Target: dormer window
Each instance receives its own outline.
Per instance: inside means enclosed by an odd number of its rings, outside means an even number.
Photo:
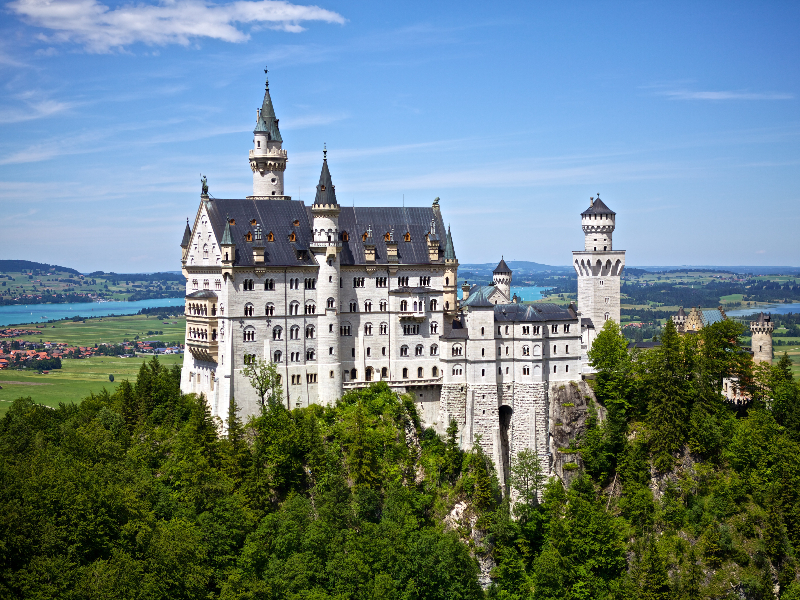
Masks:
[[[267,235],[266,239],[267,239],[268,242],[274,242],[274,236],[272,232],[270,231]]]
[[[406,232],[404,235],[404,240],[405,242],[409,242],[411,241],[411,237],[410,232]]]
[[[235,226],[236,224],[235,219],[230,219],[229,222],[230,225]]]
[[[324,192],[325,190],[326,192],[326,187],[324,184],[320,186],[320,190]]]
[[[299,219],[298,221],[297,219],[293,221],[293,226],[298,227],[300,224]]]
[[[345,231],[343,231],[342,234],[342,241],[347,242],[349,242],[349,234]]]
[[[246,236],[245,234],[245,239],[247,242],[251,242],[253,238],[251,232],[247,232]]]
[[[389,242],[391,238],[391,236],[389,232],[387,232],[384,236],[384,241]]]
[[[257,223],[256,219],[252,219],[250,222],[251,226],[255,226]]]
[[[291,232],[289,235],[289,241],[292,242],[296,242],[296,236],[295,232]]]

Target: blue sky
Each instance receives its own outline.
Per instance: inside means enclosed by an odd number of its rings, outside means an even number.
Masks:
[[[800,125],[798,75],[800,4],[793,2],[510,2],[322,2],[315,5],[251,0],[223,3],[182,0],[130,4],[93,0],[16,0],[4,4],[0,23],[0,258],[24,258],[89,270],[142,271],[179,269],[182,226],[196,212],[202,171],[215,197],[242,197],[251,193],[252,177],[247,158],[268,63],[272,95],[289,158],[285,192],[309,201],[318,179],[324,142],[340,202],[365,206],[426,205],[439,195],[445,221],[451,223],[461,263],[510,259],[564,265],[582,244],[579,215],[596,192],[618,213],[614,247],[627,250],[627,265],[800,265]]]

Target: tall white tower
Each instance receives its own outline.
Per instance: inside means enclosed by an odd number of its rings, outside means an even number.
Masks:
[[[311,248],[319,268],[317,287],[317,305],[325,314],[318,319],[318,384],[319,402],[324,405],[333,405],[342,395],[342,373],[339,343],[340,279],[340,259],[341,245],[338,219],[340,212],[327,163],[326,152],[324,150],[324,159],[314,202],[311,208],[313,216],[313,238]]]
[[[620,289],[621,273],[625,265],[625,250],[613,250],[612,237],[615,226],[615,213],[601,201],[599,195],[590,199],[590,207],[581,214],[585,246],[584,251],[573,251],[573,264],[578,276],[578,308],[583,318],[590,318],[596,333],[601,329],[605,321],[612,319],[620,324]]]
[[[753,354],[753,362],[765,362],[772,365],[773,357],[773,344],[772,337],[774,324],[771,320],[771,315],[761,312],[757,320],[750,322],[750,326],[752,337],[751,343]]]
[[[265,93],[261,108],[257,110],[257,121],[254,131],[253,148],[249,153],[250,166],[253,173],[253,195],[249,198],[260,199],[291,199],[284,195],[284,176],[287,160],[287,152],[282,147],[282,139],[269,92],[269,83],[267,78]]]

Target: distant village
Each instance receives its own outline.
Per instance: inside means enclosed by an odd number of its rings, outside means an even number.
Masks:
[[[27,336],[42,337],[42,328],[27,329],[13,328],[0,329],[0,369],[11,368],[16,369],[21,368],[37,370],[45,373],[50,370],[61,368],[61,358],[81,359],[93,356],[114,356],[122,358],[132,358],[139,355],[176,354],[184,353],[183,344],[169,345],[159,340],[138,340],[126,341],[120,344],[100,343],[93,346],[72,346],[63,342],[40,342],[22,339]]]

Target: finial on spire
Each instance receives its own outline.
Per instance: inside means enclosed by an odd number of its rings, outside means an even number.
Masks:
[[[268,69],[266,65],[265,67],[264,72],[265,74],[266,84],[266,89],[270,88],[269,87],[268,74]]]
[[[327,159],[327,152],[326,143],[324,143],[324,148],[323,153],[325,162]]]
[[[593,207],[594,200],[594,196],[591,196],[590,199],[590,207]]]

